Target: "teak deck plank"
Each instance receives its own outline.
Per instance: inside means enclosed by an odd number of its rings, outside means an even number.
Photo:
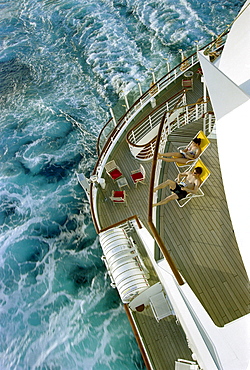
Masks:
[[[150,353],[155,355],[150,357],[150,359],[156,369],[159,370],[174,369],[173,359],[184,358],[192,361],[191,352],[186,343],[185,335],[180,325],[176,321],[175,316],[170,316],[161,320],[160,323],[156,321],[149,306],[144,311],[140,313],[136,312],[134,315],[136,323],[143,334],[143,338]],[[167,352],[172,354],[171,356],[167,356]],[[169,344],[167,349],[165,343]]]
[[[233,233],[225,196],[220,178],[220,167],[216,160],[217,150],[215,139],[203,155],[202,159],[211,171],[211,175],[203,187],[205,197],[194,199],[180,209],[174,201],[165,206],[158,207],[161,215],[162,234],[166,245],[184,278],[189,282],[195,293],[202,293],[207,296],[206,301],[217,299],[223,295],[223,301],[230,305],[226,297],[234,295],[234,300],[238,301],[238,307],[224,315],[224,309],[220,313],[221,306],[219,305],[217,311],[212,314],[212,319],[219,325],[223,325],[237,318],[237,312],[247,312],[246,300],[239,299],[238,286],[232,278],[240,274],[241,278],[241,288],[243,297],[248,295],[245,271],[239,272],[242,267],[242,263],[235,238]],[[113,154],[114,158],[129,182],[130,189],[125,187],[127,195],[127,206],[120,204],[114,205],[108,197],[113,189],[119,190],[117,185],[105,174],[107,186],[105,190],[106,201],[100,201],[99,206],[107,209],[98,213],[103,215],[102,226],[105,227],[134,215],[138,216],[145,226],[147,226],[148,196],[148,190],[151,167],[151,162],[143,163],[146,170],[146,185],[138,184],[137,189],[130,178],[131,170],[139,168],[139,163],[130,153],[126,143],[122,142]],[[177,170],[173,164],[166,164],[164,178],[176,178]],[[204,276],[202,278],[206,284],[200,282],[202,274],[201,268],[206,269],[206,273],[209,279]],[[167,196],[168,190],[164,188],[160,198]],[[191,137],[198,129],[188,130]],[[180,144],[180,138],[176,140],[172,145],[173,149],[176,143]],[[209,304],[202,300],[203,305]],[[232,263],[232,254],[235,258]],[[216,286],[216,290],[211,289]]]
[[[219,165],[216,140],[212,140],[212,143],[202,156],[203,161],[211,171],[211,175],[203,187],[205,197],[194,199],[181,209],[181,211],[184,217],[179,218],[180,210],[176,210],[178,206],[175,201],[163,206],[159,207],[161,215],[165,220],[171,219],[171,222],[166,222],[162,231],[164,238],[167,242],[171,255],[181,272],[205,307],[216,324],[222,326],[229,322],[238,318],[237,311],[240,315],[248,313],[247,301],[240,298],[238,291],[243,292],[242,295],[248,297],[248,282],[233,231],[222,183]],[[212,301],[219,300],[224,303],[217,303],[217,310],[211,311],[209,301],[214,302]],[[179,247],[181,240],[185,242],[184,251],[180,257]],[[165,171],[172,176],[171,164],[167,166]],[[240,272],[241,280],[236,283],[235,278]],[[194,281],[194,277],[197,277],[197,281]],[[161,199],[166,195],[162,194]],[[202,291],[202,296],[198,296]],[[232,308],[236,302],[236,307]],[[181,233],[177,231],[181,229]],[[234,259],[231,258],[236,255]]]
[[[211,140],[211,144],[202,155],[202,160],[212,173],[202,188],[206,196],[192,200],[181,209],[175,201],[163,206],[157,207],[157,227],[166,247],[179,270],[216,325],[223,326],[249,312],[249,302],[248,279],[241,258],[233,231],[221,177],[216,140]],[[115,148],[109,160],[114,159],[129,183],[129,188],[124,186],[127,196],[127,207],[123,204],[113,204],[109,197],[113,190],[119,190],[117,185],[105,172],[101,175],[106,179],[106,189],[98,192],[97,207],[101,229],[108,227],[129,217],[136,215],[149,231],[147,222],[148,212],[148,201],[151,166],[151,162],[142,162],[146,172],[146,185],[140,184],[136,188],[132,182],[130,175],[131,171],[139,168],[140,162],[133,157],[123,137]],[[183,329],[175,323],[177,319],[173,316],[163,319],[158,323],[153,316],[152,310],[148,306],[142,313],[135,312],[133,316],[144,339],[151,360],[156,370],[174,369],[174,359],[183,358],[192,360]],[[201,121],[180,129],[169,136],[169,151],[174,151],[178,146],[187,144],[202,127]],[[162,171],[161,181],[177,178],[177,170],[173,163],[164,163]],[[166,188],[158,192],[160,199],[170,194]],[[156,283],[157,277],[152,268],[150,284]],[[142,254],[148,267],[151,261]],[[141,118],[146,115],[148,107],[140,114]],[[170,345],[166,347],[162,344],[167,340]],[[198,100],[200,92],[196,92]],[[176,85],[176,92],[180,86]]]

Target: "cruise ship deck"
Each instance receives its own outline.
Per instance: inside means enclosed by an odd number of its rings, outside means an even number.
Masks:
[[[221,327],[249,312],[249,302],[248,279],[243,265],[234,234],[225,196],[219,163],[216,139],[210,139],[211,143],[202,156],[202,160],[212,173],[202,188],[205,196],[193,199],[182,208],[174,201],[162,206],[157,206],[157,229],[177,268],[198,298],[215,324]],[[103,173],[106,183],[106,188],[98,193],[98,213],[101,230],[136,215],[149,231],[148,223],[148,198],[152,161],[142,163],[146,171],[146,177],[145,184],[139,183],[136,188],[130,177],[131,171],[137,169],[141,163],[131,155],[125,136],[114,149],[109,160],[114,159],[128,181],[128,185],[122,189],[126,191],[127,199],[127,204],[114,204],[110,199],[112,190],[119,190],[118,186],[107,174]],[[147,350],[151,361],[158,370],[174,369],[174,359],[180,358],[192,359],[185,336],[175,317],[171,316],[157,322],[148,306],[143,312],[135,312],[134,318],[147,346]],[[168,151],[176,151],[178,146],[187,144],[202,127],[200,121],[179,129],[169,136]],[[164,163],[161,176],[161,181],[177,178],[177,170],[174,163]],[[145,251],[141,251],[150,270],[149,284],[154,284],[156,277],[145,255]],[[159,200],[171,193],[167,189],[158,192]],[[165,340],[174,344],[167,349],[164,345]]]

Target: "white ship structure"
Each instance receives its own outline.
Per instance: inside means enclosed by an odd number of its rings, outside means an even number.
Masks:
[[[116,120],[114,113],[101,132],[97,144],[98,160],[90,180],[79,172],[78,177],[89,198],[92,217],[103,251],[103,258],[113,287],[117,289],[129,319],[147,369],[162,370],[245,370],[249,367],[250,349],[249,281],[250,269],[250,210],[248,157],[250,132],[250,4],[248,0],[228,30],[208,45],[186,59],[159,80],[153,82],[152,86],[130,106],[128,96],[124,97],[127,109],[124,115]],[[175,180],[180,172],[192,170],[198,166],[202,168],[201,184],[196,194],[189,194],[186,198],[155,207],[152,206],[172,193],[167,187],[154,191],[155,187],[167,179]],[[159,158],[159,153],[178,152],[180,147],[187,147],[197,135],[201,140],[201,154],[183,167],[175,162],[166,162]]]

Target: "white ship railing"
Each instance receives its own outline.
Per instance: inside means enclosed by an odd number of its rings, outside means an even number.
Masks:
[[[112,117],[106,124],[101,131],[99,135],[97,146],[98,156],[101,151],[106,151],[108,143],[112,143],[112,137],[110,137],[111,133],[114,138],[117,134],[117,131],[120,131],[122,126],[126,124],[143,108],[148,104],[150,104],[156,96],[175,80],[180,76],[187,70],[191,68],[198,63],[198,57],[196,52],[183,61],[173,69],[156,82],[153,86],[143,94],[140,97],[127,111],[117,122],[112,112]],[[214,54],[214,59],[218,58],[223,48],[225,33],[224,35],[220,36],[220,44],[213,41],[204,47],[199,51],[207,49],[210,45],[209,53],[212,57]]]
[[[111,132],[114,130],[118,130],[132,118],[142,109],[148,104],[150,104],[156,96],[168,86],[175,80],[185,72],[185,69],[181,67],[185,64],[181,63],[158,81],[148,90],[129,108],[124,116],[117,122],[116,121],[114,116],[112,114],[112,117],[103,128],[99,136],[98,145],[98,153],[102,150],[104,145],[107,141]],[[196,53],[188,58],[188,69],[195,65],[198,61],[197,55]]]
[[[157,137],[155,141],[155,146],[157,145],[157,153],[163,153],[165,149],[167,138],[166,131],[168,135],[178,128],[187,124],[187,119],[197,120],[201,118],[203,119],[203,131],[207,137],[214,129],[216,120],[213,112],[207,112],[207,102],[200,102],[195,105],[186,106],[186,110],[185,114],[180,116],[173,124],[169,125],[166,114],[162,118],[161,124],[162,128]],[[156,186],[159,182],[160,175],[163,161],[159,161],[155,160],[154,169],[154,183],[152,187]],[[152,193],[152,197],[154,204],[156,201],[156,193]],[[155,218],[156,206],[154,209],[154,220]],[[156,156],[154,154],[152,158]],[[157,144],[158,140],[158,146]]]
[[[214,117],[212,113],[210,114],[206,113],[206,102],[201,101],[196,104],[188,105],[183,105],[166,112],[165,121],[161,139],[160,148],[163,152],[167,140],[167,136],[177,129],[190,123],[203,118],[203,130],[205,134],[211,132],[214,122]],[[130,150],[136,159],[148,161],[153,158],[158,130],[162,117],[164,113],[164,109],[161,109],[161,114],[157,114],[157,119],[152,120],[152,117],[148,117],[133,129],[129,132],[127,140],[128,141]],[[180,101],[184,102],[185,98]],[[153,120],[154,125],[151,124]]]
[[[175,113],[174,109],[178,106],[184,106],[186,103],[186,96],[184,89],[167,101],[162,104],[149,115],[141,121],[127,133],[127,141],[129,145],[130,150],[134,157],[141,160],[147,160],[151,157],[154,150],[155,144],[155,139],[158,133],[158,129],[164,112],[167,112],[167,116],[169,120],[173,121],[175,118]]]
[[[203,131],[207,136],[213,131],[215,124],[216,120],[215,117],[214,112],[206,112],[205,116],[204,114],[203,127]]]

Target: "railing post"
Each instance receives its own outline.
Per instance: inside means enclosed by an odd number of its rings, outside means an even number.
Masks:
[[[178,113],[177,117],[176,121],[177,119],[177,128],[181,127],[180,126],[180,117]]]
[[[114,115],[112,108],[110,108],[111,115],[115,125],[116,127],[117,123]]]
[[[209,134],[211,132],[212,122],[212,115],[210,114],[208,115],[209,119]]]
[[[150,155],[152,158],[154,154],[155,144],[155,143],[151,143],[150,148]]]
[[[187,105],[186,110],[185,120],[185,124],[186,126],[189,121],[189,113],[190,115],[189,111],[189,107]]]
[[[198,119],[199,115],[199,106],[197,103],[196,107],[195,112],[196,110],[196,121]]]
[[[162,139],[163,143],[165,141],[167,141],[167,135],[168,137],[167,130],[168,126],[167,125],[167,119],[165,119],[165,123],[166,122],[164,125],[163,132],[163,141]]]
[[[186,93],[184,93],[183,98],[183,105],[186,105],[187,104]]]
[[[136,139],[134,131],[132,131],[132,134],[134,143],[136,143]]]
[[[140,96],[142,96],[142,90],[140,82],[138,82],[138,85]]]
[[[154,85],[156,83],[155,74],[156,73],[152,72],[153,81]]]
[[[203,93],[204,109],[204,113],[208,112],[207,111],[207,91],[205,81],[203,75],[201,79],[201,80],[203,84]]]
[[[204,115],[203,120],[203,131],[205,135],[207,135],[206,128],[206,115]]]
[[[127,109],[129,109],[129,105],[128,101],[127,96],[125,93],[124,96],[125,102]]]
[[[150,115],[149,117],[149,121],[150,129],[152,129],[152,120]]]

